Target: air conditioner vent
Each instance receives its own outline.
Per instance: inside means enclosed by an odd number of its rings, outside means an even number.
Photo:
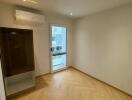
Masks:
[[[20,21],[25,21],[39,23],[44,23],[45,18],[44,15],[34,13],[26,11],[20,10],[16,10],[16,12],[15,16],[17,21],[22,20]]]

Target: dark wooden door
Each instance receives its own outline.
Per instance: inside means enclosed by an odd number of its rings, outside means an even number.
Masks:
[[[2,52],[4,57],[3,58],[2,64],[3,63],[4,63],[3,66],[4,72],[6,76],[10,76],[23,73],[25,72],[34,70],[34,64],[33,47],[33,34],[32,30],[19,29],[5,28],[1,28],[2,44],[2,50],[3,48]]]

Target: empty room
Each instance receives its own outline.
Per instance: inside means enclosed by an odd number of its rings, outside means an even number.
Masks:
[[[132,0],[0,0],[0,100],[132,100]]]

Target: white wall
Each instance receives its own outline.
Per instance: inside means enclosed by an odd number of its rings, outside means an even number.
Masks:
[[[90,75],[105,82],[118,88],[130,94],[132,94],[132,4],[125,6],[105,11],[79,19],[75,22],[74,39],[74,62],[73,66]]]
[[[38,75],[42,75],[50,72],[50,25],[51,23],[63,25],[67,27],[68,27],[68,33],[69,37],[67,38],[71,39],[71,32],[72,34],[71,23],[72,23],[71,20],[68,19],[60,16],[52,15],[46,15],[46,20],[45,18],[44,23],[43,25],[27,23],[28,22],[16,22],[15,19],[14,15],[16,7],[14,6],[0,3],[0,27],[2,26],[7,27],[11,27],[26,28],[33,29],[34,33],[33,32],[34,40],[34,44],[35,60],[36,74]],[[67,51],[69,51],[69,57],[68,55],[69,60],[68,62],[68,66],[71,66],[71,59],[69,58],[72,58],[71,53],[71,48]],[[68,45],[70,47],[71,47],[71,43],[69,40]]]
[[[5,97],[5,93],[4,88],[3,79],[1,67],[1,61],[0,64],[0,100],[6,100]]]

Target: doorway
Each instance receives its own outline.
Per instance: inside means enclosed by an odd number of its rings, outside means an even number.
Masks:
[[[66,27],[51,25],[51,71],[54,72],[59,71],[63,69],[67,68],[67,29]]]

